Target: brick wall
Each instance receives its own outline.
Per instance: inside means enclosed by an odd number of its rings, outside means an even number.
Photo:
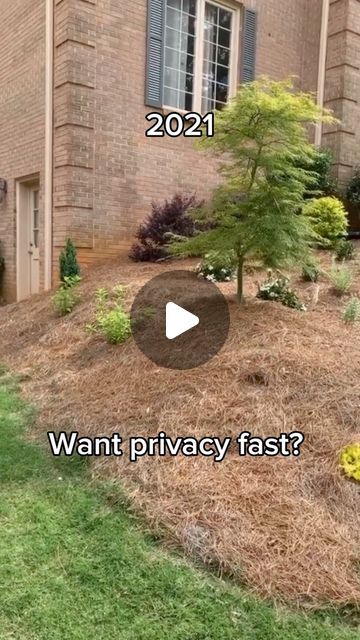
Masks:
[[[147,1],[142,0],[56,0],[55,98],[54,261],[68,234],[75,238],[83,262],[114,255],[128,248],[138,223],[148,213],[152,199],[163,200],[178,192],[196,192],[199,197],[209,197],[217,179],[214,163],[194,149],[191,139],[146,138],[144,134],[146,126],[145,116],[150,110],[144,104]],[[316,91],[321,10],[321,0],[249,0],[247,6],[257,8],[259,15],[257,73],[269,75],[277,79],[292,75],[298,76],[298,85],[307,90]]]
[[[4,293],[7,300],[16,299],[16,202],[15,191],[16,179],[32,174],[39,174],[41,189],[40,215],[42,220],[42,198],[44,139],[44,79],[45,57],[44,53],[45,35],[45,0],[0,0],[1,29],[0,50],[0,177],[8,181],[8,192],[5,202],[0,205],[0,241],[2,241],[6,267],[4,285]]]

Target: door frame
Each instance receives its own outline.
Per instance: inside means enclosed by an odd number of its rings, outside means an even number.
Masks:
[[[40,193],[40,177],[38,173],[16,180],[16,287],[17,291],[16,295],[18,301],[28,298],[31,294],[30,270],[28,261],[24,259],[25,251],[27,257],[29,248],[27,242],[25,247],[24,238],[25,231],[27,240],[29,239],[29,228],[30,196],[31,190],[37,187]],[[25,190],[28,197],[26,203],[27,210],[24,213],[24,202]],[[27,281],[26,291],[25,292],[24,281]]]

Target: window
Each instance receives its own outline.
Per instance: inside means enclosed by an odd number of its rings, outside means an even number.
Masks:
[[[225,4],[204,0],[166,0],[165,24],[163,98],[163,104],[168,107],[205,113],[216,108],[221,109],[236,90],[239,41],[238,35],[240,30],[239,19],[239,11]]]

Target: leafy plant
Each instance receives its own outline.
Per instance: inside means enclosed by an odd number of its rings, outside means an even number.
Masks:
[[[336,295],[341,296],[345,295],[349,290],[352,284],[353,279],[351,271],[346,267],[344,265],[338,266],[333,265],[331,270],[328,275],[330,281],[332,285],[333,290]]]
[[[191,213],[202,205],[194,195],[188,197],[177,193],[170,202],[166,200],[164,204],[152,204],[152,211],[144,223],[141,224],[136,234],[137,242],[132,246],[129,257],[136,261],[146,261],[155,262],[168,256],[167,244],[172,236],[192,237],[198,229],[196,223]]]
[[[327,149],[316,149],[311,162],[302,163],[298,161],[295,162],[296,166],[315,173],[315,178],[314,183],[309,191],[306,191],[304,196],[306,199],[316,197],[337,195],[338,189],[337,182],[332,173],[333,155],[331,151]]]
[[[270,270],[267,280],[265,280],[262,284],[258,285],[258,290],[257,297],[260,299],[280,302],[285,306],[301,311],[306,311],[306,307],[300,300],[297,294],[290,287],[290,282],[288,278],[278,273],[275,278]]]
[[[343,313],[343,319],[345,323],[351,324],[360,321],[360,299],[356,296],[352,296],[347,305]]]
[[[223,178],[222,184],[215,192],[208,214],[209,218],[216,226],[182,242],[174,242],[172,252],[177,255],[205,255],[212,250],[222,252],[236,251],[237,261],[238,301],[243,300],[243,278],[245,261],[250,257],[271,268],[275,268],[303,260],[314,237],[309,218],[301,213],[305,193],[316,184],[315,172],[294,165],[294,157],[301,164],[314,162],[316,148],[308,142],[307,126],[319,121],[334,122],[329,111],[324,112],[314,103],[313,95],[295,92],[291,81],[275,82],[264,79],[242,85],[236,97],[217,115],[217,135],[212,138],[202,138],[201,145],[224,160],[220,167]]]
[[[98,288],[95,294],[96,304],[96,313],[95,322],[85,328],[91,333],[97,333],[101,335],[111,344],[118,344],[126,341],[131,336],[131,322],[129,314],[123,309],[123,300],[125,293],[125,289],[122,285],[118,285],[110,292],[104,288]]]
[[[65,249],[61,253],[59,258],[60,276],[60,281],[65,283],[65,278],[69,277],[73,277],[80,276],[80,267],[77,260],[77,252],[74,244],[70,238],[67,241]]]
[[[318,238],[318,244],[324,248],[334,246],[336,242],[341,236],[345,235],[348,227],[348,218],[347,213],[343,204],[339,199],[332,197],[324,197],[322,198],[309,200],[303,207],[303,213],[310,221],[312,227]]]
[[[336,259],[339,261],[349,260],[353,259],[355,251],[354,246],[352,242],[343,238],[336,243],[335,248]]]
[[[343,471],[347,477],[352,479],[360,483],[360,443],[355,443],[349,445],[343,449],[341,453],[340,460],[340,466]]]
[[[222,282],[231,281],[235,274],[236,270],[236,256],[234,252],[223,254],[216,251],[212,251],[206,254],[204,259],[198,266],[196,270],[199,277],[202,277],[212,282]]]
[[[77,286],[81,279],[79,276],[67,277],[65,275],[65,282],[62,283],[52,298],[52,301],[57,312],[60,316],[64,316],[71,313],[75,306],[80,302],[81,298],[79,294],[76,290]]]
[[[349,201],[353,204],[360,205],[360,168],[358,165],[355,169],[354,174],[349,183],[346,194]]]
[[[309,282],[317,282],[321,274],[321,270],[319,262],[313,259],[309,259],[304,263],[302,271],[302,277],[304,281]]]

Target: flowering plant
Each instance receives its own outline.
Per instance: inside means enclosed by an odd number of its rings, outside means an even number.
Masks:
[[[236,257],[234,252],[225,253],[213,251],[207,254],[206,254],[202,262],[197,266],[196,271],[198,277],[202,277],[211,282],[230,282],[234,277],[236,269]]]

